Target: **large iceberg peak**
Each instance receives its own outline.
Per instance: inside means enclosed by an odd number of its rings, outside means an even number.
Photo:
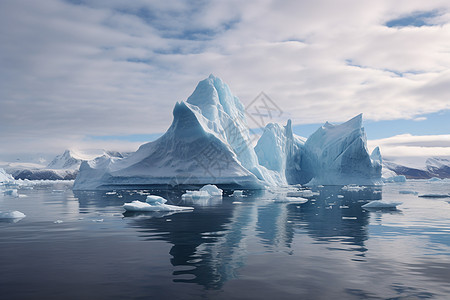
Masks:
[[[304,150],[301,161],[301,168],[302,172],[301,183],[306,183],[307,180],[314,179],[313,184],[345,184],[349,183],[376,184],[380,183],[381,173],[381,154],[376,150],[371,157],[368,152],[366,135],[362,126],[362,113],[344,123],[336,125],[328,123],[328,122],[309,137],[305,144]]]
[[[196,88],[192,94],[187,100],[187,102],[198,107],[206,118],[210,120],[216,120],[221,117],[221,114],[226,114],[232,118],[239,118],[242,122],[245,118],[244,113],[244,106],[237,97],[233,95],[228,85],[219,78],[211,74],[209,77],[199,82]]]

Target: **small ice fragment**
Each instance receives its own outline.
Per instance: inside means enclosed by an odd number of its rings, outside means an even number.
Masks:
[[[116,195],[117,193],[113,191],[114,192],[107,192],[104,194],[109,195]]]
[[[167,202],[167,200],[162,197],[154,195],[148,195],[146,199],[146,203],[151,204],[163,204]]]
[[[437,181],[441,181],[442,179],[437,177],[433,177],[428,180],[428,181],[433,182]]]
[[[418,193],[419,192],[408,190],[400,190],[399,193],[402,194],[410,194],[417,195]]]
[[[243,191],[241,190],[234,190],[233,194],[230,196],[235,197],[243,197],[244,195],[243,196]]]
[[[3,212],[0,211],[0,219],[21,219],[26,217],[27,216],[23,213],[19,211],[15,211]]]
[[[289,197],[285,196],[287,197],[279,197],[273,201],[276,203],[286,203],[301,204],[305,203],[309,201],[310,200],[305,198],[299,197]]]
[[[407,179],[406,178],[404,175],[395,175],[397,176],[387,177],[389,178],[384,178],[383,181],[388,183],[399,182],[406,182]]]
[[[348,209],[349,207],[350,206],[342,205],[338,207],[341,209]]]
[[[125,203],[123,206],[126,211],[136,212],[140,212],[145,211],[143,212],[160,211],[172,211],[191,210],[195,209],[191,207],[186,207],[164,204],[168,201],[161,197],[153,195],[149,195],[147,198],[147,202],[135,201],[130,202],[132,203]]]
[[[436,194],[433,193],[429,194],[423,194],[418,196],[418,197],[427,198],[450,198],[450,194]]]
[[[53,222],[56,224],[60,224],[63,223],[63,220],[59,220],[59,219]]]
[[[7,196],[15,197],[19,197],[17,189],[8,189],[4,191],[4,195]]]
[[[396,209],[397,205],[401,205],[403,203],[401,202],[388,202],[380,200],[375,200],[363,205],[362,204],[362,208],[367,209]]]
[[[182,195],[182,199],[185,200],[189,199],[190,200],[197,200],[204,199],[212,197],[222,197],[222,195],[223,191],[216,186],[214,185],[204,185],[199,191],[191,190],[187,190],[185,194]]]
[[[309,198],[320,195],[320,193],[318,192],[314,192],[310,190],[302,190],[298,191],[294,191],[288,192],[286,194],[287,197],[296,197]]]
[[[337,198],[341,198],[340,199],[345,197],[342,195],[337,195]]]
[[[342,190],[352,192],[356,192],[364,190],[365,187],[363,186],[351,185],[347,185],[342,187]]]
[[[217,186],[208,184],[210,185],[206,185],[201,188],[200,191],[205,191],[212,196],[222,196],[223,192],[223,190],[218,188]]]
[[[232,204],[240,204],[244,203],[239,201],[236,201],[232,202]]]
[[[105,220],[103,219],[95,219],[91,221],[95,222],[102,222]]]
[[[342,219],[345,220],[356,220],[357,218],[358,217],[350,216],[342,216]]]

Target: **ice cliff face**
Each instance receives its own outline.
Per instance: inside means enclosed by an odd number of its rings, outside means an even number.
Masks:
[[[280,124],[270,123],[266,126],[262,135],[255,146],[255,151],[257,155],[259,164],[278,175],[277,181],[286,184],[294,180],[291,178],[295,177],[299,170],[295,168],[299,163],[301,151],[306,139],[292,134],[291,121],[289,120],[286,126],[281,126]]]
[[[290,120],[285,127],[274,123],[267,125],[255,148],[252,147],[243,105],[231,92],[229,87],[220,79],[211,75],[206,79],[201,81],[187,101],[176,104],[173,111],[173,122],[165,134],[157,140],[143,145],[135,152],[124,158],[103,156],[81,164],[79,173],[74,184],[74,190],[108,189],[112,187],[133,186],[192,184],[206,184],[229,185],[253,188],[268,185],[282,185],[312,182],[324,184],[352,183],[373,184],[381,171],[381,155],[376,150],[371,158],[367,152],[365,135],[361,125],[361,115],[341,125],[326,124],[310,137],[307,141],[293,134]],[[350,180],[340,180],[345,176]]]
[[[267,182],[273,182],[269,171],[263,167],[259,166],[255,152],[249,145],[250,139],[244,113],[244,109],[238,98],[232,95],[227,85],[212,75],[200,82],[195,90],[186,102],[177,103],[173,111],[173,121],[167,132],[157,140],[143,145],[136,152],[125,158],[121,159],[100,158],[93,161],[82,163],[79,174],[74,184],[74,189],[90,189],[107,188],[113,186],[141,185],[190,184],[207,184],[234,185],[250,187],[261,187]]]
[[[381,184],[381,155],[378,147],[373,151],[372,156],[368,154],[366,137],[362,123],[362,114],[361,114],[344,123],[339,125],[327,123],[310,136],[305,143],[301,156],[301,160],[299,168],[301,175],[297,177],[297,183],[304,184],[309,182],[311,184],[332,184],[336,185],[353,183],[364,184]]]

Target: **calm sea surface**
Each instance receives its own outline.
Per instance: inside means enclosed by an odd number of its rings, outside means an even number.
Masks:
[[[181,190],[168,191],[152,190],[107,192],[73,192],[70,185],[60,184],[37,186],[32,189],[18,189],[19,197],[0,195],[0,211],[18,210],[26,214],[25,218],[15,223],[0,220],[0,299],[7,299],[392,299],[450,299],[450,198],[421,198],[414,194],[404,194],[399,191],[446,194],[450,192],[450,182],[409,181],[405,183],[392,183],[376,189],[367,188],[361,191],[344,191],[339,187],[324,187],[317,189],[321,194],[303,204],[274,203],[272,194],[261,191],[245,191],[247,198],[225,197],[192,204],[180,202]],[[195,211],[171,214],[124,214],[123,203],[133,200],[144,200],[149,193],[165,196],[173,204],[195,206]],[[374,199],[404,203],[395,211],[366,211],[360,206]]]

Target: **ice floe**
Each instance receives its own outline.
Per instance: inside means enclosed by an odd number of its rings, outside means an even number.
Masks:
[[[151,196],[147,196],[147,202],[136,201],[132,201],[131,203],[125,203],[123,206],[126,211],[135,212],[143,212],[164,211],[173,211],[192,210],[195,208],[191,207],[187,207],[164,204],[168,201],[161,197],[153,195],[149,195]]]

